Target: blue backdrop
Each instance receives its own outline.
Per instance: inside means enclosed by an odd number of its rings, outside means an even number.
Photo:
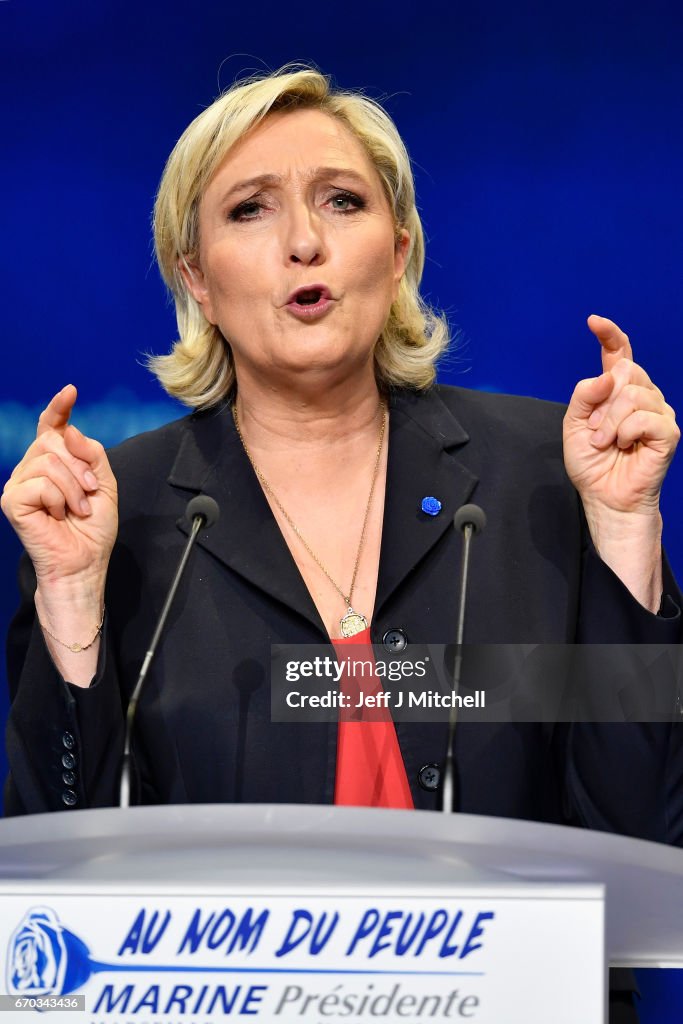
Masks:
[[[165,158],[185,124],[241,72],[312,60],[345,87],[361,87],[384,102],[398,123],[414,160],[420,205],[428,237],[425,295],[449,314],[457,340],[441,378],[467,385],[567,401],[576,380],[599,371],[599,348],[583,323],[591,311],[613,317],[630,333],[636,355],[678,409],[683,409],[681,251],[683,232],[683,13],[679,3],[601,3],[564,5],[421,1],[353,3],[344,6],[158,2],[0,1],[0,93],[4,97],[0,178],[3,200],[3,374],[0,380],[0,472],[6,477],[32,437],[38,412],[57,389],[71,381],[81,390],[76,423],[108,444],[180,414],[140,365],[143,352],[165,352],[175,336],[173,316],[152,260],[149,221],[153,198]],[[680,1021],[683,989],[676,972],[642,972],[644,1022]],[[683,537],[678,512],[683,496],[683,472],[674,464],[665,490],[666,541],[675,570],[683,576]],[[4,520],[0,525],[0,614],[3,630],[17,598],[13,572],[19,548]]]

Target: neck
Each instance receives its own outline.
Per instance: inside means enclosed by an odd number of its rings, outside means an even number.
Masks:
[[[251,446],[257,449],[273,451],[299,449],[324,449],[336,443],[352,444],[368,433],[376,434],[379,408],[381,398],[374,375],[365,374],[363,378],[304,387],[295,385],[284,390],[239,377],[236,405],[241,427]]]

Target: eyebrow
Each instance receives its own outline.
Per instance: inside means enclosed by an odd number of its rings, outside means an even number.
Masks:
[[[224,202],[236,194],[254,188],[277,185],[281,183],[281,176],[276,174],[263,174],[237,182],[224,193],[221,198],[221,202]]]
[[[272,173],[266,173],[234,183],[221,197],[221,204],[226,202],[235,195],[251,189],[256,189],[264,187],[273,187],[282,184],[283,176]],[[367,177],[351,168],[336,166],[322,166],[311,169],[307,176],[308,181],[323,180],[341,176],[352,180],[367,187],[369,183]]]
[[[361,184],[369,184],[367,177],[354,169],[346,167],[334,166],[323,166],[312,169],[310,176],[310,180],[323,179],[327,179],[339,176],[347,177]]]

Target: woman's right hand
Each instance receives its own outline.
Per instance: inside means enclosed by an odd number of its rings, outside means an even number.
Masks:
[[[108,563],[117,532],[118,520],[116,482],[103,447],[100,443],[84,435],[68,421],[78,394],[74,385],[67,385],[50,402],[39,418],[36,438],[14,470],[4,489],[1,506],[32,560],[43,599],[49,594],[58,600],[70,593],[103,593]]]

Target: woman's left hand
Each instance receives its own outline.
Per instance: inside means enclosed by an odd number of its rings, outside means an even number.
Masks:
[[[564,421],[564,454],[567,473],[581,496],[594,544],[600,555],[624,581],[638,599],[650,607],[655,599],[651,596],[647,601],[632,587],[633,577],[652,572],[654,552],[659,550],[661,531],[659,496],[663,480],[681,434],[673,410],[642,367],[633,362],[629,338],[610,320],[594,315],[588,318],[588,325],[601,344],[603,372],[601,376],[581,381],[575,388]]]
[[[586,506],[602,505],[607,512],[654,514],[658,510],[658,499],[662,483],[680,436],[673,409],[667,404],[661,391],[652,382],[644,369],[634,362],[629,337],[610,320],[594,315],[588,318],[588,326],[601,343],[603,373],[600,377],[583,380],[576,386],[564,422],[564,453],[567,472]]]

